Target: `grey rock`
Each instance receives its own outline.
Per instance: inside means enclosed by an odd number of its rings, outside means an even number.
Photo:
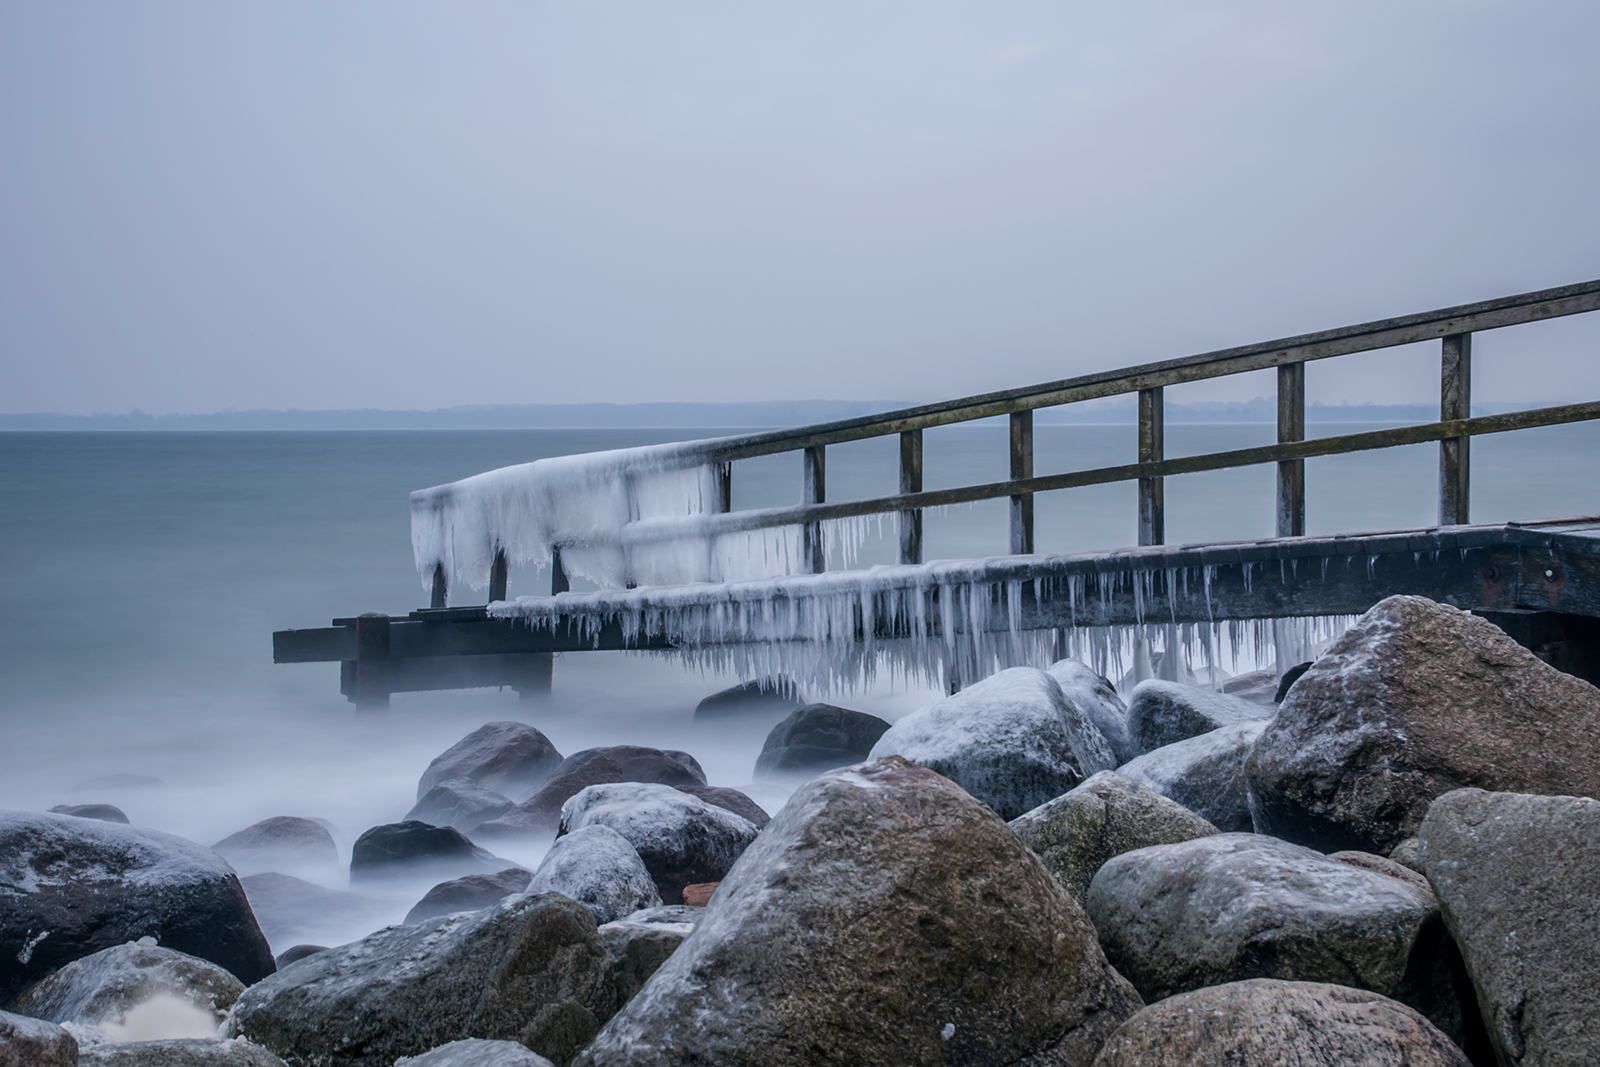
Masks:
[[[1421,597],[1395,596],[1382,601],[1348,629],[1294,685],[1246,763],[1257,829],[1328,852],[1351,848],[1385,855],[1402,839],[1414,835],[1433,799],[1461,786],[1546,795],[1600,796],[1600,762],[1593,759],[1594,739],[1600,732],[1600,689],[1545,664],[1488,621]]]
[[[369,881],[398,876],[432,875],[438,877],[456,877],[473,873],[492,873],[511,865],[476,845],[461,832],[451,827],[437,827],[415,821],[376,826],[364,832],[353,845],[350,872],[352,882]]]
[[[588,909],[558,895],[518,896],[491,908],[383,929],[356,942],[317,953],[244,992],[227,1023],[228,1036],[245,1036],[273,1050],[293,1067],[353,1067],[392,1063],[397,1056],[417,1055],[465,1037],[518,1041],[560,1065],[591,1040],[613,1005],[609,957]]]
[[[628,916],[623,921],[642,923],[687,923],[692,926],[700,921],[706,914],[706,908],[679,904],[681,905],[665,905],[643,909]]]
[[[1389,851],[1389,858],[1399,864],[1419,873],[1423,872],[1421,852],[1421,843],[1419,838],[1413,836],[1401,840]]]
[[[1128,729],[1133,742],[1141,752],[1147,752],[1227,727],[1271,719],[1276,709],[1225,694],[1160,679],[1141,681],[1133,690],[1128,701]]]
[[[69,1033],[56,1024],[0,1010],[0,1067],[78,1067],[79,1051],[77,1042]]]
[[[110,1042],[85,1046],[79,1062],[81,1067],[286,1067],[283,1060],[265,1048],[243,1039],[192,1038],[118,1043]]]
[[[364,924],[374,910],[374,902],[357,894],[329,889],[290,875],[268,872],[244,876],[240,881],[261,928],[270,943],[281,944],[298,939],[328,940],[337,943],[347,939],[349,931]]]
[[[1600,1064],[1600,895],[1595,892],[1595,871],[1600,868],[1600,802],[1589,798],[1511,794],[1463,788],[1434,800],[1419,830],[1422,863],[1442,905],[1445,921],[1465,960],[1492,1044],[1501,1064],[1558,1067]]]
[[[144,936],[154,936],[163,946],[217,963],[248,984],[275,970],[270,949],[257,924],[237,875],[220,856],[201,845],[158,831],[57,814],[0,811],[0,1003],[9,1003],[23,988],[74,960]]]
[[[408,913],[402,922],[411,924],[439,916],[465,911],[475,911],[497,903],[507,897],[528,890],[532,874],[523,868],[510,868],[493,874],[472,875],[446,881],[432,887]]]
[[[824,703],[811,703],[798,708],[769,732],[755,766],[755,777],[762,777],[795,772],[815,772],[862,761],[867,758],[873,746],[891,724],[877,717]]]
[[[897,754],[950,778],[1005,819],[1012,819],[1075,787],[1098,771],[1112,768],[1116,761],[1103,735],[1079,709],[1067,703],[1056,680],[1041,670],[1023,667],[1002,671],[897,721],[872,748],[874,758]]]
[[[1140,756],[1119,768],[1119,772],[1144,784],[1216,825],[1222,832],[1246,832],[1254,829],[1245,766],[1257,739],[1267,727],[1265,721],[1239,723],[1159,748]]]
[[[318,952],[325,951],[328,946],[311,944],[297,944],[279,954],[276,958],[276,963],[279,970]]]
[[[694,718],[698,720],[714,719],[742,715],[774,714],[787,712],[805,703],[795,683],[785,678],[751,680],[718,692],[701,700],[695,709]]]
[[[1382,874],[1408,882],[1419,890],[1433,897],[1433,892],[1431,886],[1422,874],[1397,862],[1392,859],[1360,851],[1349,850],[1329,854],[1328,858]]]
[[[759,829],[765,826],[770,820],[768,813],[746,794],[738,790],[726,787],[704,786],[680,786],[675,788],[747,819]]]
[[[242,875],[320,865],[336,867],[341,863],[339,851],[329,831],[316,821],[301,817],[279,816],[263,820],[216,843],[212,849],[227,859]]]
[[[17,1012],[56,1023],[72,1023],[104,1029],[125,1024],[130,1013],[158,997],[170,998],[191,1006],[209,1018],[213,1028],[219,1024],[245,987],[223,968],[202,959],[158,946],[151,937],[109,948],[72,962],[27,989],[12,1005]]]
[[[451,827],[465,831],[478,824],[499,817],[516,806],[510,798],[479,786],[470,779],[459,777],[442,780],[430,789],[405,816],[404,821],[420,821],[434,826]]]
[[[562,808],[569,799],[591,785],[625,782],[620,764],[608,758],[600,757],[588,760],[570,771],[556,774],[535,794],[499,817],[479,824],[470,830],[476,838],[487,840],[554,835],[559,828]]]
[[[582,1065],[1010,1063],[1047,1050],[1062,1064],[1087,1065],[1106,1035],[1140,1005],[1135,991],[1106,964],[1084,913],[996,815],[949,780],[900,758],[891,757],[824,774],[801,787],[736,865],[694,931],[575,1061]]]
[[[750,821],[670,786],[643,783],[623,782],[588,787],[568,801],[562,812],[562,836],[589,825],[605,825],[620,834],[636,851],[666,904],[683,903],[683,886],[720,880],[759,832]]]
[[[660,906],[661,899],[652,876],[633,845],[614,829],[598,822],[580,827],[558,838],[533,874],[528,890],[532,893],[560,893],[586,906],[594,913],[597,923],[609,923],[643,909]]]
[[[1109,680],[1078,660],[1064,659],[1053,664],[1046,670],[1058,683],[1065,699],[1093,722],[1107,741],[1117,764],[1125,763],[1139,754],[1139,750],[1129,734],[1126,705],[1116,692]]]
[[[538,788],[562,761],[562,757],[548,738],[535,728],[522,723],[501,721],[489,723],[474,731],[432,761],[419,780],[416,798],[420,801],[438,784],[451,778],[468,778],[482,788],[510,796],[527,793]]]
[[[606,760],[613,764],[622,781],[670,785],[708,785],[704,771],[692,755],[680,750],[663,750],[638,745],[615,745],[581,750],[566,758],[551,773],[550,780],[579,771],[595,761]]]
[[[446,1044],[416,1057],[401,1057],[393,1067],[551,1067],[550,1061],[516,1042],[499,1040],[463,1039]]]
[[[129,824],[129,819],[121,809],[109,804],[92,803],[76,805],[59,805],[48,810],[53,813],[70,815],[76,817],[123,824]]]
[[[690,911],[703,915],[704,910],[680,905],[645,910],[601,926],[599,933],[613,959],[613,982],[619,1006],[632,998],[693,931],[699,917],[687,918],[672,914],[656,915],[663,912]]]
[[[1222,693],[1257,704],[1270,705],[1277,703],[1276,695],[1279,687],[1279,679],[1273,670],[1265,669],[1240,674],[1225,680],[1219,688]]]
[[[1188,1067],[1211,1064],[1244,1067],[1466,1067],[1470,1062],[1445,1036],[1414,1010],[1382,996],[1334,984],[1255,979],[1209,987],[1171,997],[1146,1007],[1123,1024],[1106,1042],[1093,1067]]]
[[[1072,790],[1011,821],[1010,826],[1076,900],[1081,902],[1095,873],[1113,856],[1158,844],[1170,844],[1219,833],[1217,828],[1207,821],[1131,778],[1113,771],[1102,771]]]

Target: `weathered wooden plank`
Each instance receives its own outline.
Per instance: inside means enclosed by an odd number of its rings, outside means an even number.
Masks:
[[[357,617],[355,629],[356,650],[352,699],[359,708],[380,708],[389,706],[390,691],[388,687],[387,668],[391,645],[391,619],[386,615],[375,613]]]
[[[805,448],[803,455],[802,490],[802,505],[817,505],[826,501],[825,447],[815,446]],[[809,573],[823,573],[826,569],[826,547],[820,523],[813,522],[806,525],[802,532],[802,560]]]
[[[1032,478],[1034,473],[1033,411],[1012,412],[1009,421],[1009,475],[1013,482],[1025,481]],[[1030,554],[1034,551],[1034,500],[1031,492],[1010,495],[1010,552],[1015,555]]]
[[[336,626],[327,628],[290,629],[273,633],[273,660],[276,664],[355,660],[357,648],[354,626]]]
[[[1440,441],[1439,518],[1441,525],[1463,525],[1469,523],[1470,451],[1470,436],[1444,438]],[[1442,342],[1441,361],[1441,421],[1463,420],[1470,417],[1471,377],[1471,333],[1461,333],[1445,337]]]
[[[919,494],[923,488],[923,430],[913,430],[900,433],[899,495]],[[909,509],[899,512],[899,563],[904,564],[918,564],[922,562],[923,514],[920,509]]]
[[[1138,456],[1140,468],[1164,460],[1164,390],[1160,387],[1140,390],[1138,401]],[[1138,544],[1146,546],[1164,544],[1164,484],[1161,477],[1142,474],[1138,477],[1138,521],[1137,530]]]
[[[1281,537],[1303,536],[1305,532],[1305,463],[1303,459],[1279,460],[1277,472],[1276,509],[1276,534]],[[1282,443],[1303,441],[1305,437],[1305,364],[1298,363],[1279,367],[1277,395],[1278,442]]]

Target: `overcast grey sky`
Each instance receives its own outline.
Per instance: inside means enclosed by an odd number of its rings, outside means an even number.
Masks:
[[[860,3],[66,3],[20,0],[0,7],[0,410],[199,412],[226,408],[431,407],[460,404],[583,401],[939,398],[1600,277],[1600,4],[1578,2]],[[1576,320],[1478,339],[1477,396],[1486,400],[1590,399],[1600,394],[1600,324]],[[1312,366],[1312,399],[1425,401],[1438,392],[1433,350]],[[1174,390],[1179,401],[1270,394],[1270,378]]]

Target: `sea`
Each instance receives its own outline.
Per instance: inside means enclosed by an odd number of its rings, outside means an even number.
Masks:
[[[371,611],[404,614],[428,600],[409,547],[408,491],[535,458],[736,433],[719,429],[3,432],[0,445],[0,807],[31,809],[90,802],[115,803],[133,822],[210,844],[265,817],[293,814],[325,820],[345,854],[362,830],[401,819],[416,801],[416,780],[433,757],[484,722],[515,719],[541,729],[564,754],[595,745],[630,743],[689,750],[714,784],[743,788],[770,811],[784,803],[786,785],[752,781],[753,763],[776,716],[697,723],[697,701],[740,680],[687,669],[670,656],[587,651],[558,657],[550,697],[527,702],[507,688],[396,695],[387,711],[358,711],[338,693],[338,664],[273,665],[271,632]],[[1472,518],[1484,522],[1600,514],[1600,424],[1578,424],[1478,438],[1472,452]],[[1307,461],[1308,532],[1349,533],[1428,526],[1436,521],[1437,445]],[[1274,472],[1266,466],[1170,478],[1166,486],[1168,543],[1257,538],[1272,535]],[[1135,489],[1124,484],[1041,494],[1036,501],[1036,547],[1043,552],[1123,547],[1135,541]],[[931,430],[925,436],[925,486],[930,489],[1006,478],[1007,427],[986,421]],[[1034,430],[1037,474],[1131,462],[1136,445],[1133,425],[1040,425]],[[930,559],[974,558],[1006,552],[1007,504],[997,501],[928,513],[924,555]],[[829,500],[893,493],[898,444],[888,437],[828,449]],[[790,454],[739,462],[732,473],[735,509],[798,503],[800,458]],[[1168,456],[1269,444],[1274,428],[1266,423],[1168,425]],[[893,720],[939,697],[935,690],[884,680],[865,690],[804,694]],[[343,932],[353,937],[400,918],[420,894],[415,886],[367,896],[370,907]],[[895,529],[887,522],[849,566],[893,562]],[[547,592],[548,575],[530,569],[511,574],[510,594]],[[1378,428],[1369,424],[1311,426],[1313,436]],[[516,862],[536,862],[536,848],[498,850]],[[330,869],[321,884],[344,890],[343,872]]]

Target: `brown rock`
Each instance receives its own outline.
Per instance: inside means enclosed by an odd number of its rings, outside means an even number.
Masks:
[[[708,906],[712,896],[720,885],[721,881],[684,886],[683,894],[683,902],[686,906],[703,908]]]

